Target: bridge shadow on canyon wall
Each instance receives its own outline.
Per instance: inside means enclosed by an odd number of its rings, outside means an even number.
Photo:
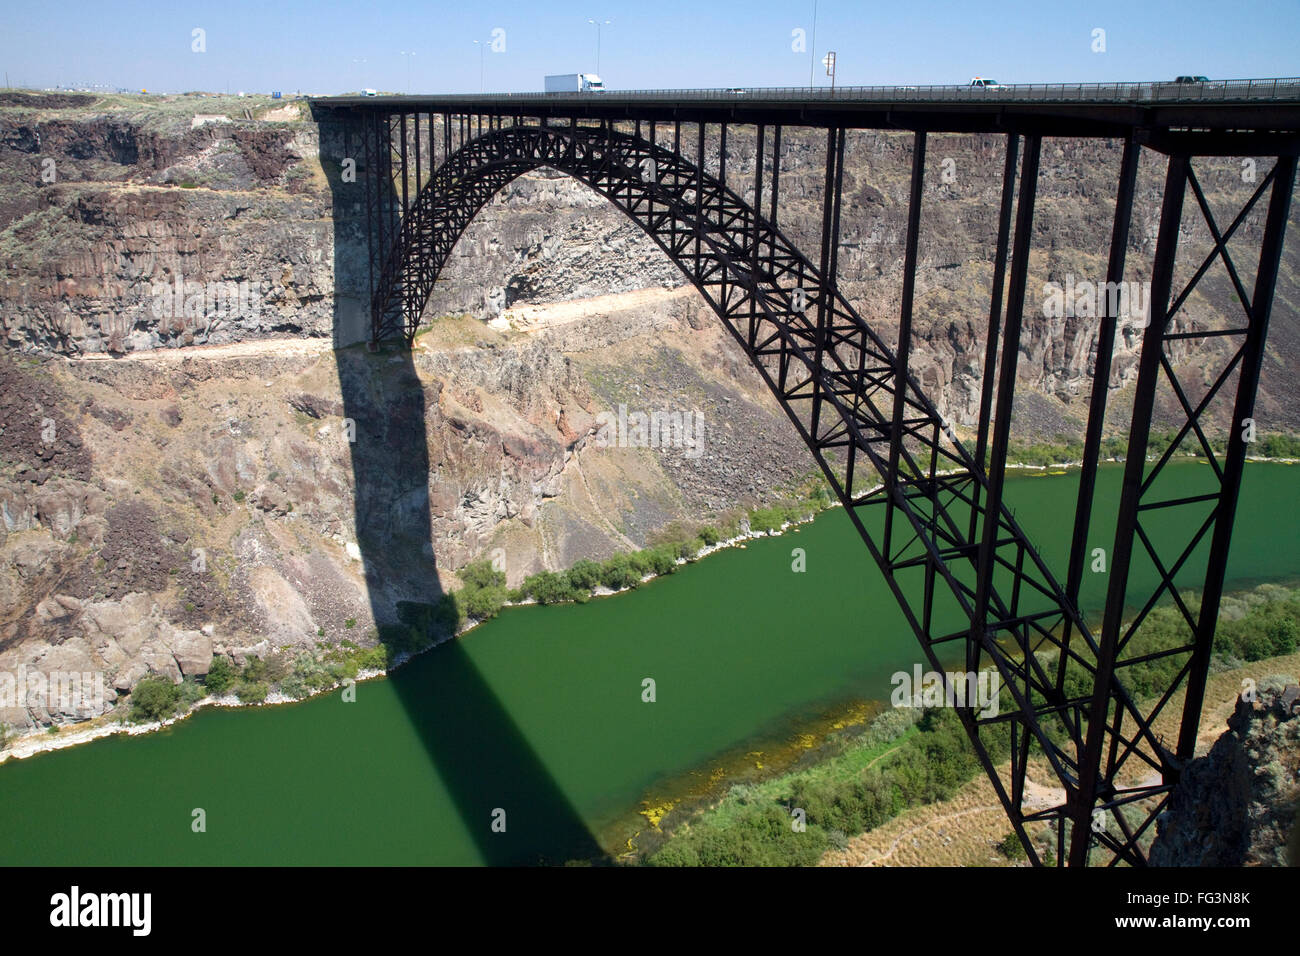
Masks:
[[[335,354],[345,416],[355,424],[355,439],[350,446],[355,487],[355,527],[372,613],[390,655],[420,650],[435,642],[442,642],[389,676],[395,690],[482,861],[490,865],[552,864],[575,860],[603,862],[606,858],[591,833],[465,647],[465,639],[451,639],[454,598],[440,586],[430,504],[429,403],[437,401],[437,383],[426,393],[412,352],[388,344],[380,353],[368,352],[368,281],[362,153],[358,129],[329,116],[317,116],[321,131],[320,157],[331,189],[335,277]],[[455,825],[442,806],[419,807],[420,794],[389,794],[397,824],[405,814],[427,812]],[[421,849],[421,862],[432,864],[454,862],[439,842]],[[345,182],[340,174],[343,158],[357,158],[357,182]],[[505,833],[492,828],[497,809],[505,810]],[[461,843],[449,829],[448,845]]]

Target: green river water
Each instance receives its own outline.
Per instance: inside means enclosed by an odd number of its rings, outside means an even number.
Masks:
[[[356,703],[345,703],[337,692],[299,704],[237,709],[206,708],[167,730],[137,737],[120,736],[0,765],[0,863],[9,864],[463,864],[551,861],[625,850],[644,802],[668,801],[743,762],[752,767],[796,736],[857,702],[888,698],[891,674],[921,660],[918,646],[845,512],[834,508],[798,531],[729,549],[630,593],[577,605],[508,609],[497,619],[412,661],[388,678],[358,684]],[[1234,537],[1228,588],[1300,576],[1300,523],[1293,505],[1300,469],[1288,465],[1250,463]],[[1079,472],[1065,475],[1013,478],[1007,502],[1062,579]],[[1100,473],[1095,546],[1111,548],[1103,527],[1114,520],[1122,468],[1110,465]],[[1188,462],[1170,470],[1165,497],[1196,493],[1210,476],[1208,465]],[[1191,529],[1186,516],[1152,512],[1151,535],[1185,538]],[[1085,573],[1084,607],[1096,608],[1104,595],[1105,575]],[[791,571],[791,549],[806,550],[807,572]],[[657,682],[655,703],[640,699],[646,676]],[[195,807],[206,812],[206,833],[190,829]],[[1147,589],[1155,579],[1144,561],[1134,572]],[[497,809],[504,810],[505,833],[493,831]],[[1203,568],[1204,547],[1192,561]]]

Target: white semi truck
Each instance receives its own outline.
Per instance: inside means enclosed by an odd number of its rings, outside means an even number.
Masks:
[[[575,92],[590,92],[599,93],[605,91],[603,82],[599,76],[595,74],[580,73],[576,74],[545,75],[544,91],[548,93]]]

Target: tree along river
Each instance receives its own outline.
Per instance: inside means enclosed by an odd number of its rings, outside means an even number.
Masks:
[[[120,736],[0,765],[0,864],[462,864],[555,861],[626,853],[647,823],[638,812],[711,792],[788,756],[870,701],[888,700],[892,674],[922,661],[918,645],[858,535],[840,508],[792,532],[729,549],[629,593],[580,605],[512,608],[462,638],[425,653],[388,677],[358,684],[355,702],[345,702],[338,691],[298,704],[237,709],[207,708],[163,731],[138,737]],[[1250,463],[1232,546],[1229,589],[1300,576],[1300,522],[1293,505],[1300,469],[1281,464]],[[1063,579],[1079,473],[1018,476],[1009,481],[1007,500],[1059,579]],[[1093,547],[1111,548],[1122,467],[1107,466],[1099,479]],[[1211,476],[1208,464],[1176,464],[1162,481],[1164,498],[1198,493]],[[1156,539],[1184,544],[1198,523],[1170,511],[1149,512],[1144,527]],[[1085,571],[1084,606],[1096,610],[1103,601],[1107,575]],[[1135,562],[1135,577],[1148,593],[1157,579],[1148,561]],[[805,550],[806,572],[792,571],[794,547]],[[643,702],[643,679],[655,680],[655,702]],[[204,811],[206,832],[192,829],[195,809]],[[1191,559],[1203,570],[1205,545]]]

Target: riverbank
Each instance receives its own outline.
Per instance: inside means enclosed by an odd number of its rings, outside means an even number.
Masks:
[[[300,696],[286,693],[273,686],[261,700],[243,700],[234,692],[200,697],[181,712],[162,720],[132,722],[127,713],[114,712],[84,723],[60,726],[57,733],[50,733],[48,728],[9,738],[0,738],[0,765],[11,759],[19,760],[40,754],[66,749],[117,735],[139,736],[170,728],[206,707],[237,708],[260,708],[304,703],[336,692],[353,682],[357,684],[392,675],[418,657],[448,642],[465,636],[490,620],[495,613],[489,617],[469,619],[449,632],[429,635],[429,640],[418,647],[407,649],[385,647],[389,661],[384,668],[358,668],[354,674]],[[628,586],[617,588],[599,586],[593,590],[592,598],[605,598],[627,593],[681,568],[730,549],[742,549],[755,540],[780,536],[812,521],[824,511],[841,505],[832,500],[794,520],[787,520],[771,530],[749,530],[747,521],[741,525],[747,529],[702,547],[689,557],[677,558],[673,571],[662,573],[647,573]],[[520,607],[545,603],[530,597],[502,603],[502,607]],[[130,706],[128,699],[118,706]],[[815,498],[803,502],[811,506]]]
[[[1006,814],[989,779],[981,773],[962,785],[951,798],[907,810],[882,826],[849,839],[843,848],[830,850],[817,861],[817,866],[1027,866],[1023,855],[1003,849],[1010,832]],[[1207,682],[1196,753],[1199,757],[1227,730],[1227,719],[1234,709],[1244,680],[1248,678],[1260,685],[1270,676],[1300,677],[1300,653],[1270,658],[1212,674]],[[1034,790],[1054,796],[1048,788],[1039,787]]]
[[[761,780],[733,785],[713,801],[664,822],[662,835],[642,849],[640,862],[656,865],[880,865],[884,864],[965,865],[1010,864],[1024,857],[999,850],[1009,830],[1001,804],[982,799],[993,793],[950,710],[915,711],[909,708],[883,711],[872,723],[827,738],[812,763]],[[1223,731],[1245,677],[1258,682],[1280,672],[1294,680],[1300,660],[1300,589],[1270,584],[1224,595],[1198,742],[1198,753],[1205,751]],[[1046,772],[1025,799],[1051,803],[1051,774]],[[1178,715],[1175,708],[1162,715],[1161,733],[1176,734]],[[1161,627],[1171,608],[1153,610],[1148,628]],[[792,828],[793,810],[803,810],[804,829]],[[996,762],[1007,755],[990,753]],[[988,839],[992,827],[998,839]]]
[[[687,570],[610,600],[505,611],[472,640],[450,641],[435,655],[416,654],[382,680],[287,706],[262,706],[246,712],[206,705],[182,725],[0,767],[10,809],[0,825],[1,856],[10,863],[227,865],[286,864],[504,865],[636,857],[658,839],[651,821],[670,831],[691,814],[694,801],[717,802],[736,784],[761,784],[768,773],[808,769],[820,761],[837,717],[892,695],[891,675],[913,671],[919,651],[906,620],[846,515],[832,514],[772,537],[754,534]],[[1247,470],[1229,589],[1298,574],[1300,550],[1284,505],[1293,496],[1295,470],[1259,465]],[[1055,481],[1011,479],[1025,531],[1043,543],[1045,561],[1060,564],[1069,547],[1059,534],[1059,510],[1077,488],[1078,472]],[[189,839],[189,811],[197,805],[225,823],[218,839]],[[1098,475],[1099,511],[1111,512],[1124,469],[1109,465]],[[485,837],[477,806],[509,810],[509,837]],[[1171,469],[1175,492],[1195,492],[1210,469],[1189,464]],[[1187,530],[1176,522],[1151,529],[1173,547]],[[1095,607],[1106,582],[1101,576],[1084,580],[1089,607]],[[273,658],[261,679],[276,680],[290,661]],[[338,667],[372,652],[339,648]],[[111,780],[90,802],[83,798],[88,781]],[[895,762],[924,767],[928,762],[885,757],[871,771]],[[840,595],[835,601],[808,601],[816,593]],[[645,694],[645,678],[653,678],[657,695]],[[1148,574],[1135,587],[1157,587]]]
[[[416,657],[452,639],[463,636],[490,618],[464,620],[450,632],[422,631],[417,646],[404,646],[410,642],[389,640],[385,635],[378,635],[379,646],[367,649],[345,641],[345,647],[332,646],[328,652],[338,657],[305,693],[288,693],[273,683],[261,700],[245,701],[230,693],[202,696],[183,712],[161,721],[127,723],[124,710],[85,724],[64,725],[56,734],[42,729],[10,740],[0,752],[0,762],[74,746],[123,732],[133,736],[170,726],[202,707],[268,706],[303,702],[335,692],[349,681],[362,682],[393,674]],[[751,530],[747,518],[743,523],[745,530],[694,549],[688,557],[674,557],[670,573],[710,556],[735,549],[743,549],[756,540],[796,532],[820,515],[839,505],[839,501],[808,495],[796,501],[801,515],[769,529]],[[1009,467],[1029,477],[1063,474],[1080,463],[1063,462],[1052,465],[1021,464]],[[590,597],[595,598],[625,594],[664,575],[648,573],[637,575],[634,583],[619,588],[595,587]],[[502,605],[512,607],[543,603],[532,596]],[[769,520],[775,505],[755,510],[751,515],[766,512]],[[377,657],[382,658],[383,666],[364,666]],[[1283,460],[1279,463],[1295,464],[1294,460]]]

